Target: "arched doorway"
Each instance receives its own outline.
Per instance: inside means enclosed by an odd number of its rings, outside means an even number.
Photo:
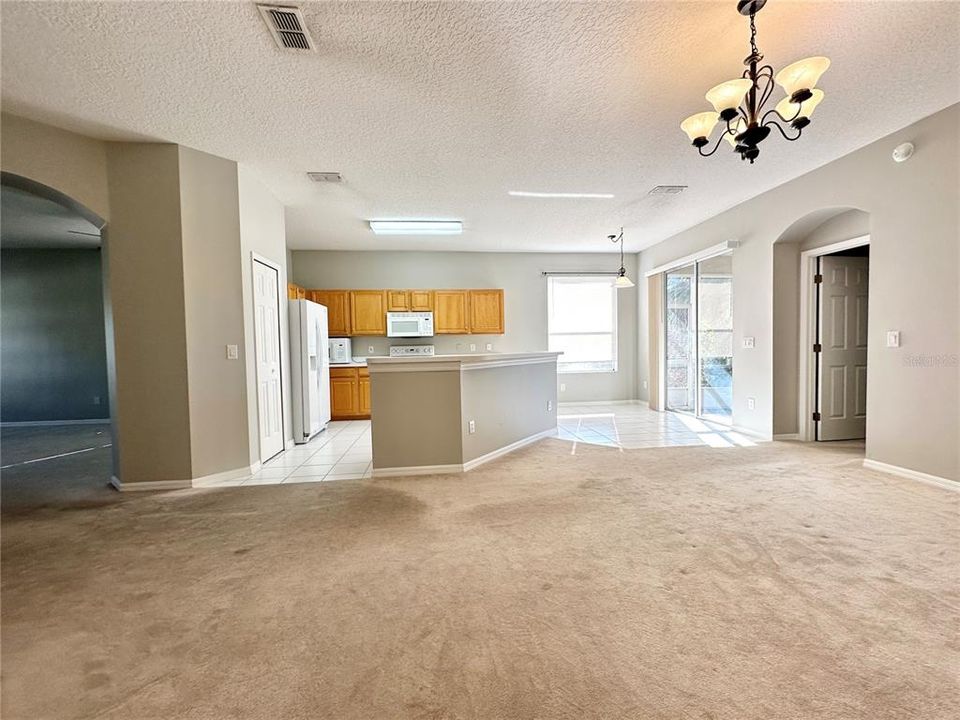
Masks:
[[[792,223],[774,242],[773,263],[773,432],[775,438],[804,440],[859,439],[865,438],[869,266],[870,214],[853,207],[831,207],[812,212]]]
[[[0,202],[2,206],[0,249],[3,255],[3,357],[2,368],[3,490],[5,511],[89,501],[97,495],[107,497],[117,451],[113,423],[115,390],[110,295],[107,279],[106,220],[54,188],[5,171],[0,176]]]

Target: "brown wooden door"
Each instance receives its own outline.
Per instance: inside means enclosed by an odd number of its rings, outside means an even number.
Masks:
[[[504,324],[503,289],[485,289],[483,290],[469,290],[470,332],[474,334],[504,334]]]
[[[350,310],[351,330],[354,335],[386,335],[386,319],[387,293],[383,290],[352,290],[350,294]]]
[[[436,334],[465,334],[469,333],[468,318],[468,292],[464,290],[436,290],[434,294],[435,309],[434,328]]]
[[[392,312],[401,312],[410,310],[410,292],[403,290],[387,290],[387,311]]]
[[[430,312],[434,311],[434,295],[433,291],[427,290],[412,290],[408,292],[409,298],[409,310],[415,312]]]
[[[351,335],[349,297],[349,292],[345,290],[311,290],[309,299],[327,307],[328,313],[328,333],[330,337],[345,337]]]

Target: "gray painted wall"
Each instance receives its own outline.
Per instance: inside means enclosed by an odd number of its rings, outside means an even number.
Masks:
[[[556,253],[378,252],[293,251],[292,282],[308,288],[503,288],[505,295],[505,334],[501,336],[466,335],[462,336],[438,336],[423,341],[435,345],[438,353],[467,353],[472,342],[482,354],[487,343],[492,343],[494,352],[531,352],[547,350],[547,283],[541,271],[610,271],[619,268],[619,255]],[[565,374],[558,376],[567,389],[558,396],[560,402],[618,400],[637,398],[637,287],[618,291],[618,369],[617,373]],[[354,355],[387,354],[390,344],[415,344],[395,339],[362,337],[354,341]],[[625,258],[629,277],[636,279],[636,256]]]
[[[642,269],[650,269],[731,238],[742,242],[734,254],[734,306],[735,344],[734,423],[769,435],[773,428],[774,291],[774,243],[802,220],[832,208],[856,208],[870,215],[871,254],[869,314],[867,458],[945,478],[960,479],[960,415],[957,411],[960,382],[957,360],[960,350],[960,302],[957,279],[960,254],[960,105],[955,105],[731,209],[640,253]],[[640,378],[647,377],[648,317],[640,312]],[[900,165],[891,160],[892,148],[907,140],[916,144],[914,157]],[[901,348],[885,348],[886,330],[901,330]],[[755,336],[756,348],[742,349],[743,336]],[[755,410],[748,409],[748,398],[756,398]]]
[[[2,398],[1,420],[7,422],[94,419],[109,419],[109,412],[100,250],[5,250],[0,253],[0,282],[2,309],[0,316],[0,387]]]

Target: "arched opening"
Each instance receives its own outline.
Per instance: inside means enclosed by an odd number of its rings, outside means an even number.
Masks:
[[[775,241],[773,252],[773,428],[774,438],[803,440],[864,439],[866,418],[867,326],[869,311],[869,264],[870,214],[853,207],[830,207],[811,212],[791,224]]]
[[[2,385],[3,483],[4,511],[16,512],[40,506],[54,506],[112,498],[109,483],[117,451],[113,431],[115,380],[109,284],[107,278],[106,220],[56,189],[5,171],[0,178],[0,243],[2,282],[2,358],[0,380]]]

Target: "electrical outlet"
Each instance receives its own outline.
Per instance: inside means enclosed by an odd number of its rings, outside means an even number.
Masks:
[[[548,400],[547,407],[548,411],[552,411],[553,409],[553,402],[552,400]]]
[[[99,396],[93,396],[93,404],[96,405],[100,405],[101,403],[101,397]]]
[[[751,397],[750,396],[747,400],[747,405],[749,410],[753,411],[756,407],[756,403],[755,398]]]
[[[475,343],[471,343],[470,346],[470,352],[476,352],[477,345]]]
[[[372,345],[368,345],[368,347],[367,349],[369,354],[373,354],[375,351],[375,347]]]
[[[892,330],[886,332],[886,346],[889,348],[896,348],[900,347],[900,330]]]
[[[742,347],[746,349],[751,349],[755,348],[755,339],[752,335],[747,337],[744,337],[742,343]]]
[[[491,343],[487,343],[485,347],[488,352],[493,350],[493,344]]]
[[[649,381],[645,380],[643,382],[643,388],[646,389],[648,388],[648,382]]]
[[[560,391],[561,393],[566,391],[566,387],[565,383],[561,383],[560,386]]]
[[[226,347],[226,358],[229,360],[234,360],[238,359],[238,345],[232,344],[228,344]]]
[[[474,434],[476,431],[476,425],[474,420],[470,420],[468,424],[469,435],[470,434]]]

